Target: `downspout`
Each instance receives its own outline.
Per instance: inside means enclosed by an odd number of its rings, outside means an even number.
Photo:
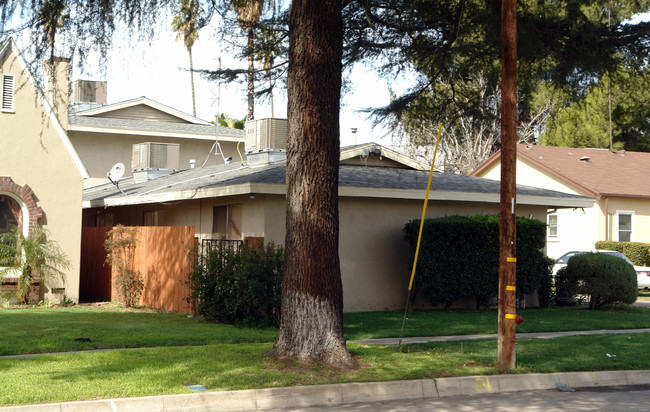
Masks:
[[[605,196],[605,241],[609,241],[609,209],[608,202],[609,198]]]

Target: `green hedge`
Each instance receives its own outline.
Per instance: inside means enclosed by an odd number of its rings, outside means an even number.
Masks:
[[[226,248],[212,250],[207,255],[196,259],[188,281],[191,291],[190,301],[197,310],[199,315],[209,320],[238,325],[253,326],[261,326],[276,325],[280,319],[281,293],[283,258],[284,249],[271,243],[267,245],[246,246],[239,252]]]
[[[650,244],[639,242],[627,242],[605,241],[599,241],[595,243],[595,248],[599,250],[614,250],[622,253],[634,264],[638,266],[646,266],[650,265]]]
[[[459,299],[475,298],[477,306],[482,306],[498,294],[499,217],[495,215],[477,215],[473,216],[452,216],[425,220],[416,274],[416,284],[426,301],[434,305],[443,304],[447,306]],[[546,225],[542,221],[517,217],[517,296],[538,292],[540,296],[540,304],[547,306],[549,302],[551,279],[551,262],[543,252],[546,236]],[[404,235],[414,255],[420,224],[420,219],[409,222],[404,228]]]
[[[638,294],[636,273],[632,266],[622,259],[615,256],[599,253],[584,253],[572,257],[566,266],[558,271],[556,279],[558,297],[573,299],[581,295],[589,298],[589,309],[597,309],[606,304],[613,303],[631,304],[635,302]]]

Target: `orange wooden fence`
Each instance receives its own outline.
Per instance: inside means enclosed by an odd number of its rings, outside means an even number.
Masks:
[[[147,227],[136,227],[138,232],[135,261],[136,270],[142,274],[144,282],[144,289],[139,303],[148,307],[184,313],[191,313],[190,305],[184,300],[190,295],[190,288],[184,283],[191,269],[190,250],[194,245],[194,226],[160,227]],[[103,243],[110,228],[82,228],[82,252],[80,298],[84,301],[111,300],[119,300],[119,295],[112,281],[114,274],[110,273],[112,269],[108,264],[104,264],[106,257]]]

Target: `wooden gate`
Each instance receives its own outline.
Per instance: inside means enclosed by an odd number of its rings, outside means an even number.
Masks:
[[[144,288],[139,304],[154,308],[191,314],[190,306],[185,300],[191,292],[185,282],[191,270],[190,250],[194,245],[194,226],[158,227],[134,227],[138,231],[135,261],[136,270],[143,274]],[[104,244],[107,233],[113,228],[82,228],[82,243],[80,297],[81,301],[98,301],[119,300],[119,295],[112,281],[114,274],[110,265],[104,263],[106,259]]]

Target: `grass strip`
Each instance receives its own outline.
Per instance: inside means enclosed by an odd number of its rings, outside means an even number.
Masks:
[[[277,334],[277,328],[239,328],[229,325],[210,323],[178,314],[110,311],[88,308],[32,309],[0,310],[0,356],[17,354],[74,351],[93,349],[217,344],[224,343],[250,343],[273,342]],[[596,311],[590,311],[583,308],[559,308],[518,310],[525,322],[517,327],[518,332],[545,332],[583,330],[647,328],[650,324],[650,308],[626,306],[622,306]],[[404,337],[480,334],[497,333],[497,311],[470,311],[432,310],[409,312],[405,327]],[[394,337],[399,336],[403,313],[399,311],[348,313],[344,315],[345,336],[349,340]],[[80,337],[91,341],[76,341]]]
[[[70,351],[94,349],[214,344],[219,343],[273,342],[277,334],[277,328],[239,328],[229,325],[210,323],[181,314],[163,313],[110,311],[87,308],[42,308],[31,309],[0,310],[0,355]],[[90,339],[90,341],[75,341],[79,338]]]
[[[183,393],[191,392],[183,385],[200,384],[213,391],[331,383],[379,381],[491,374],[499,373],[495,366],[497,353],[496,340],[486,341],[446,342],[410,345],[401,347],[348,344],[349,348],[363,366],[353,371],[334,370],[319,364],[301,364],[288,360],[275,360],[264,355],[272,345],[268,343],[252,343],[209,345],[197,347],[166,347],[95,353],[47,355],[26,359],[0,359],[0,373],[2,380],[0,387],[0,405],[8,405]],[[517,373],[606,370],[650,369],[650,333],[643,334],[576,336],[562,337],[554,339],[518,339],[517,344]]]
[[[575,307],[555,307],[547,309],[516,310],[523,318],[525,322],[517,326],[517,332],[542,332],[575,331],[609,329],[633,329],[650,327],[650,308],[631,306],[612,306],[602,310],[593,311]],[[408,313],[404,331],[404,337],[438,336],[497,333],[497,311],[433,310],[429,311],[417,311]],[[350,340],[379,338],[399,336],[403,317],[403,311],[345,313],[344,318],[345,337]]]

